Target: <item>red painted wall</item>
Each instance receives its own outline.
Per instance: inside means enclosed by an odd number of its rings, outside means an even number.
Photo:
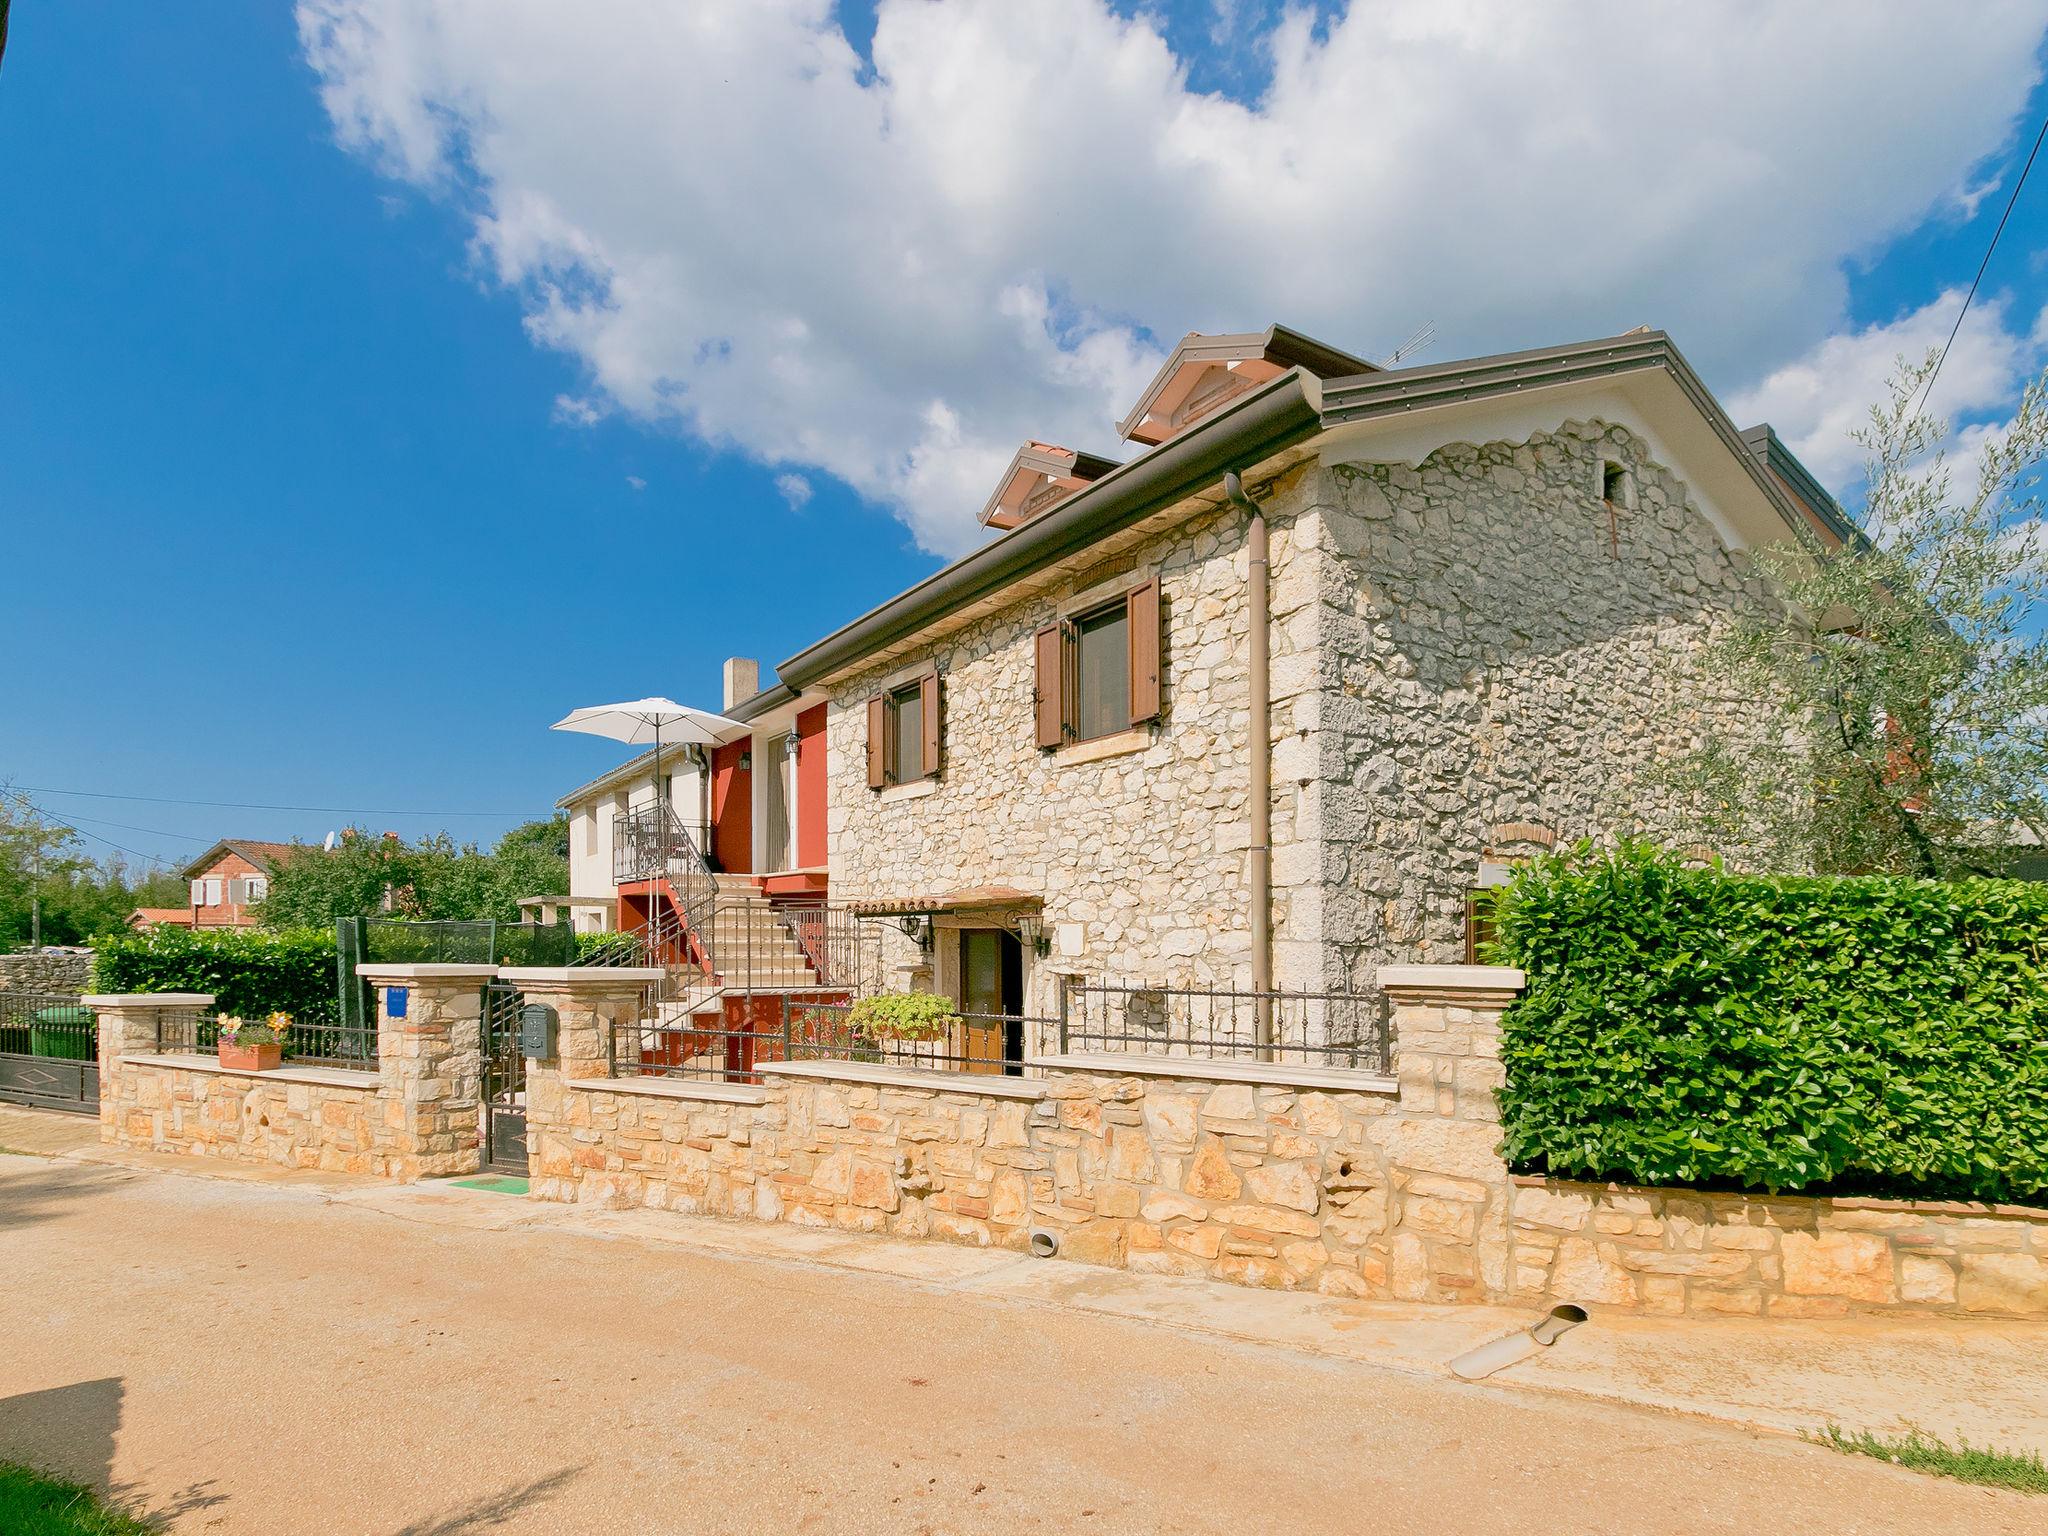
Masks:
[[[828,859],[826,816],[827,785],[825,728],[828,705],[820,704],[799,714],[796,723],[799,734],[797,769],[798,826],[796,830],[797,865],[804,868],[824,868]]]
[[[721,870],[733,873],[751,873],[751,768],[743,769],[739,766],[742,755],[751,753],[751,739],[745,739],[715,748],[712,755],[713,781],[712,790],[713,852]]]

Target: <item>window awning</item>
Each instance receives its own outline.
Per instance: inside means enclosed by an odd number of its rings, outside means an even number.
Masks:
[[[852,900],[849,905],[855,915],[881,917],[924,916],[972,911],[1042,907],[1042,897],[1009,887],[985,886],[957,890],[937,895],[878,897]]]

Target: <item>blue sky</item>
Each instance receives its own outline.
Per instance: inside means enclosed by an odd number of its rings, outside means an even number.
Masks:
[[[1080,0],[1024,136],[967,93],[910,90],[919,71],[994,54],[987,6],[950,35],[901,6],[878,41],[871,9],[843,16],[853,66],[818,112],[822,138],[779,141],[739,122],[729,143],[664,113],[824,37],[826,58],[774,86],[807,90],[832,77],[832,19],[806,13],[747,47],[680,37],[676,89],[607,77],[645,38],[583,57],[513,25],[398,44],[424,4],[388,12],[371,45],[308,50],[380,0],[316,0],[308,25],[274,2],[219,0],[199,28],[173,6],[18,5],[0,82],[0,496],[11,576],[0,614],[0,774],[96,840],[176,863],[219,835],[314,838],[344,823],[487,838],[618,759],[619,748],[544,730],[571,706],[656,692],[715,705],[720,660],[737,649],[772,664],[964,548],[991,455],[1043,431],[1108,450],[1113,407],[1181,328],[1290,320],[1370,353],[1434,322],[1443,357],[1685,317],[1674,330],[1720,391],[1776,413],[1799,393],[1771,378],[1800,365],[1851,391],[1866,371],[1827,375],[1829,338],[1881,352],[1893,326],[1968,280],[2009,189],[2014,136],[2041,116],[2038,13],[2011,23],[2030,43],[1935,68],[1905,122],[1892,107],[1850,126],[1783,116],[1752,194],[1647,213],[1667,222],[1602,273],[1540,256],[1380,310],[1350,296],[1435,267],[1432,239],[1466,247],[1459,211],[1396,183],[1375,200],[1331,167],[1332,202],[1380,203],[1366,236],[1333,224],[1324,251],[1357,241],[1358,269],[1306,253],[1293,271],[1197,254],[1257,210],[1230,199],[1102,217],[1084,240],[1052,233],[1119,197],[1089,148],[1182,133],[1190,100],[1248,142],[1389,91],[1329,6],[1287,69],[1278,5],[1104,10]],[[2039,167],[1985,283],[2000,329],[1952,406],[1994,422],[2019,366],[2037,366],[2048,177]],[[812,185],[796,218],[699,179],[720,158],[766,189],[802,182],[868,112],[902,165],[860,151]],[[770,368],[728,387],[698,368],[719,347],[741,360],[766,336],[801,336],[816,379],[777,397]],[[1886,96],[1884,68],[1924,83],[1926,43],[1906,35],[1840,64],[1863,75],[1813,106]],[[1066,145],[1063,126],[1110,88],[1162,57],[1146,18],[1163,33],[1171,68]],[[918,282],[856,270],[915,225]],[[1495,45],[1451,72],[1493,107],[1487,71],[1518,65]],[[411,109],[449,101],[461,131],[427,146]],[[342,809],[275,811],[76,797],[50,791]],[[986,182],[946,157],[985,128]],[[925,189],[878,199],[839,194],[878,176]],[[1546,40],[1517,38],[1522,68],[1541,74]],[[522,94],[538,58],[557,72],[538,99]],[[2004,173],[1971,217],[1955,196]],[[1443,39],[1397,78],[1428,80]],[[1081,209],[1059,206],[1064,184],[1094,189]]]

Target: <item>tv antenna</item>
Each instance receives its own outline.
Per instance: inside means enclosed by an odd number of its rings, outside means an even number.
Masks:
[[[1388,369],[1394,369],[1425,348],[1434,340],[1436,332],[1433,323],[1425,323],[1386,358],[1382,366]]]

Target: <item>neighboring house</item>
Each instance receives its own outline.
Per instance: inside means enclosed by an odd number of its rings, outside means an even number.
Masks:
[[[246,927],[255,925],[250,910],[267,895],[269,879],[277,864],[292,852],[291,844],[243,839],[224,839],[186,866],[182,873],[188,882],[189,900],[187,908],[139,908],[130,921],[136,928],[163,925],[195,928]]]
[[[1156,984],[1366,990],[1381,963],[1463,959],[1469,898],[1491,868],[1545,844],[1626,830],[1697,841],[1659,767],[1689,750],[1705,721],[1736,734],[1779,728],[1703,677],[1699,651],[1731,618],[1770,602],[1745,554],[1806,529],[1836,542],[1852,534],[1840,512],[1766,427],[1739,432],[1664,334],[1648,331],[1544,350],[1390,371],[1277,326],[1259,334],[1187,337],[1117,428],[1140,451],[1124,464],[1034,441],[1019,451],[981,513],[992,541],[782,663],[770,689],[751,688],[752,663],[728,663],[725,709],[747,732],[676,772],[665,796],[721,870],[753,876],[753,896],[786,903],[795,891],[898,923],[918,940],[896,973],[985,1012],[1049,1012],[1060,975],[1123,978]],[[622,925],[671,898],[610,830],[655,798],[646,757],[573,793],[575,891],[619,896]]]

